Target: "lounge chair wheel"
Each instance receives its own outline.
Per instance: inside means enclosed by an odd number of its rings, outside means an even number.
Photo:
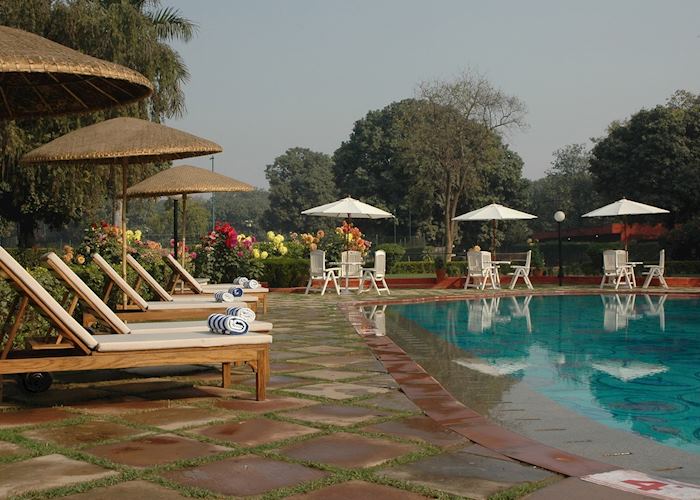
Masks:
[[[47,372],[33,372],[19,375],[20,382],[22,386],[27,392],[36,393],[43,392],[49,389],[53,381],[51,374]]]

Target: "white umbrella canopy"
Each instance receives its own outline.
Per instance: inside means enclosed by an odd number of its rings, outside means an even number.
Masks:
[[[490,361],[481,359],[457,359],[453,361],[459,365],[489,375],[498,377],[512,374],[528,367],[526,362],[497,358]]]
[[[635,361],[606,361],[608,362],[593,363],[592,368],[596,370],[604,372],[614,377],[626,382],[652,375],[665,372],[669,369],[666,366]]]
[[[669,211],[665,209],[622,198],[622,199],[594,210],[582,215],[582,217],[612,217],[619,216],[623,217],[624,230],[625,251],[628,247],[627,228],[627,221],[626,216],[631,215],[643,215],[669,213]]]
[[[394,215],[371,205],[367,204],[348,196],[348,197],[326,204],[308,209],[300,212],[305,215],[322,216],[341,218],[359,218],[376,219],[393,218]]]
[[[454,221],[478,221],[493,220],[491,252],[495,254],[495,241],[496,225],[498,220],[524,220],[537,218],[537,216],[510,208],[502,205],[493,203],[484,207],[466,213],[453,218]]]

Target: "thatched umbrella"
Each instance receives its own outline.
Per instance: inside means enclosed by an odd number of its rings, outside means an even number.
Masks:
[[[241,192],[254,190],[253,186],[226,176],[210,171],[206,169],[188,165],[179,165],[160,172],[127,189],[127,197],[154,197],[182,195],[183,207],[183,214],[182,261],[184,266],[184,251],[186,239],[186,203],[188,194],[215,192]]]
[[[0,121],[31,116],[41,116],[88,112],[137,101],[149,96],[153,90],[152,83],[138,72],[116,64],[91,57],[32,33],[0,25]]]
[[[26,154],[20,161],[24,164],[122,164],[122,203],[121,218],[122,240],[122,275],[126,277],[126,209],[128,164],[133,163],[141,164],[167,161],[221,152],[222,148],[218,144],[182,131],[152,122],[134,118],[122,117],[105,121],[73,131],[50,142]]]

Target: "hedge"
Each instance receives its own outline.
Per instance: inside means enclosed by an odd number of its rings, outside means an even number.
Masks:
[[[264,266],[262,280],[267,282],[269,287],[276,288],[285,288],[302,286],[306,286],[309,276],[309,260],[301,258],[277,257],[270,257],[264,260]]]

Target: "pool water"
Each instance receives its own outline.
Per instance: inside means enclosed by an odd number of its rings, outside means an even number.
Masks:
[[[560,405],[603,424],[632,432],[693,453],[700,453],[700,299],[622,294],[618,295],[509,297],[397,305],[389,306],[387,313],[413,322],[429,333],[459,348],[449,361],[488,376],[512,379],[522,382]]]

